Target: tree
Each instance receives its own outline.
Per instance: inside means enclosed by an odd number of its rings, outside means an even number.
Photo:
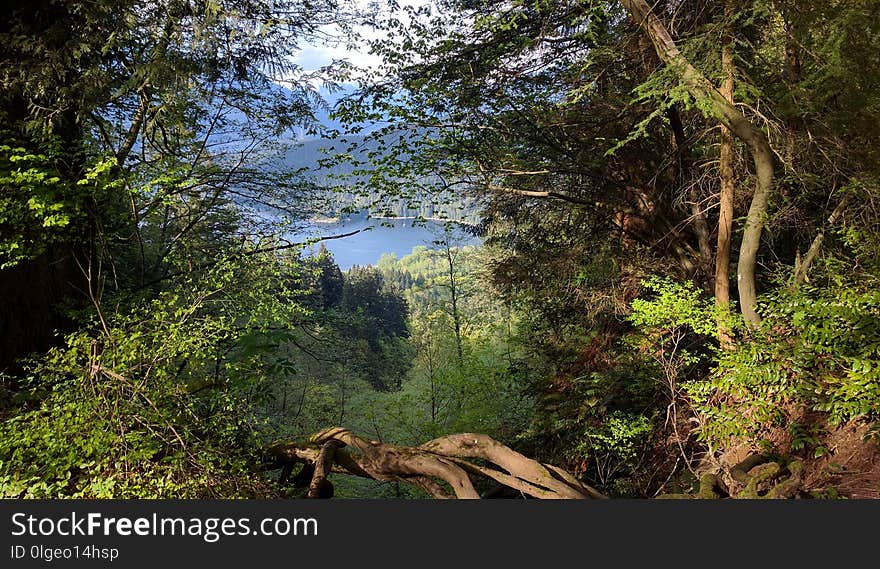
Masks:
[[[659,57],[672,68],[704,111],[717,118],[727,128],[746,144],[752,154],[757,174],[756,187],[746,219],[739,255],[737,280],[742,313],[747,323],[754,327],[761,321],[757,313],[757,294],[755,282],[757,255],[770,197],[775,187],[774,159],[770,145],[765,134],[757,128],[683,56],[668,31],[646,2],[642,0],[621,0],[635,22],[641,25],[651,40]]]
[[[380,391],[400,388],[401,379],[410,365],[406,347],[401,344],[410,337],[407,324],[408,308],[406,302],[397,292],[388,289],[380,272],[374,268],[354,266],[345,276],[338,316],[342,320],[339,325],[341,335],[351,343],[350,349],[351,359],[347,364],[353,366],[366,377],[368,382]]]
[[[440,247],[438,253],[442,256],[444,265],[444,278],[441,287],[448,289],[448,304],[445,308],[452,320],[456,349],[457,361],[460,369],[464,359],[462,334],[463,314],[462,301],[468,294],[464,287],[465,275],[462,265],[467,262],[460,240],[458,245],[454,244],[456,240],[452,228],[445,226],[442,236],[432,244]]]
[[[612,7],[601,5],[532,6],[518,3],[508,11],[481,4],[451,5],[450,9],[461,9],[476,25],[463,27],[454,22],[463,20],[454,12],[414,23],[408,33],[423,40],[390,53],[394,46],[381,47],[397,65],[397,76],[368,87],[351,102],[371,102],[378,113],[395,121],[381,134],[402,133],[394,157],[411,156],[405,162],[389,157],[376,172],[396,179],[423,180],[433,171],[439,190],[453,188],[458,194],[477,192],[484,200],[488,238],[520,251],[524,263],[538,262],[576,244],[590,250],[588,243],[603,239],[619,245],[625,259],[641,255],[640,249],[672,262],[681,274],[689,277],[709,260],[708,234],[699,217],[680,207],[674,188],[656,182],[680,178],[669,155],[667,134],[644,128],[658,114],[646,104],[632,105],[629,95],[652,70],[650,65],[634,64],[645,60],[642,52],[634,48]],[[418,46],[420,61],[412,61],[406,49]],[[526,253],[526,248],[538,249],[537,243],[546,244],[542,254]],[[417,125],[421,140],[407,135]]]
[[[733,345],[730,327],[725,320],[730,304],[730,291],[729,274],[733,221],[735,184],[734,165],[734,134],[727,126],[721,125],[719,164],[720,185],[717,246],[715,258],[715,302],[721,309],[718,331],[719,340],[724,347],[730,349]],[[733,104],[735,73],[734,48],[735,34],[733,29],[736,6],[735,0],[726,0],[724,17],[728,22],[721,49],[721,69],[723,77],[720,92],[729,104]]]
[[[236,494],[253,496],[267,489],[249,468],[247,456],[259,434],[255,415],[271,394],[266,378],[290,370],[289,356],[305,311],[297,284],[306,281],[296,257],[279,254],[295,246],[273,238],[275,226],[259,216],[268,210],[298,219],[308,208],[309,185],[271,161],[281,138],[295,126],[314,126],[313,107],[322,104],[311,81],[324,78],[331,82],[341,66],[308,77],[291,61],[300,41],[314,35],[325,22],[346,18],[333,2],[240,0],[148,2],[16,2],[0,21],[0,115],[3,139],[0,143],[0,289],[6,302],[0,315],[4,332],[0,363],[3,368],[25,354],[36,353],[2,376],[3,388],[17,394],[4,402],[0,444],[2,494],[12,496],[131,496]]]
[[[342,302],[345,279],[341,271],[335,262],[332,255],[322,243],[320,247],[319,252],[314,261],[319,271],[318,284],[321,294],[321,301],[323,309],[329,309],[337,306]]]
[[[313,36],[324,22],[339,18],[333,3],[267,2],[259,0],[144,2],[136,0],[124,2],[18,2],[3,20],[2,77],[4,88],[0,111],[4,124],[3,185],[16,187],[0,203],[4,215],[0,286],[18,306],[30,306],[30,313],[7,311],[9,329],[25,328],[21,321],[48,320],[42,339],[3,353],[13,358],[43,344],[60,321],[51,318],[52,307],[67,298],[99,305],[106,282],[122,288],[142,287],[219,254],[218,241],[227,245],[260,224],[254,214],[258,208],[274,208],[291,215],[302,215],[303,203],[293,201],[306,187],[294,175],[279,173],[266,163],[272,138],[297,125],[313,124],[311,106],[320,102],[307,78],[290,62],[298,41]],[[27,211],[44,211],[40,220],[46,230],[36,238],[28,227],[35,220]],[[42,180],[38,185],[21,177],[23,165]],[[225,226],[235,210],[241,230]],[[28,290],[15,288],[22,280],[34,283]]]
[[[444,404],[439,378],[443,361],[441,350],[441,340],[436,333],[436,323],[430,314],[418,313],[413,320],[411,337],[414,345],[417,360],[421,363],[427,376],[429,391],[430,422],[434,423],[438,422],[441,409]]]

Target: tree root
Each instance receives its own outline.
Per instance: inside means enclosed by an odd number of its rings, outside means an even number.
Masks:
[[[781,461],[774,461],[765,455],[752,454],[729,470],[730,477],[737,487],[729,490],[725,487],[720,476],[710,473],[703,474],[700,479],[700,487],[696,494],[677,493],[658,495],[657,499],[715,499],[723,497],[742,499],[785,499],[794,498],[802,488],[804,467],[803,462],[795,460],[786,464]]]
[[[781,461],[772,461],[769,457],[753,454],[735,466],[731,470],[731,477],[744,486],[735,496],[739,499],[782,499],[793,498],[801,490],[804,467],[803,462],[795,460],[786,464]]]
[[[662,494],[655,497],[658,499],[718,499],[727,494],[720,479],[716,474],[710,473],[704,473],[700,478],[699,490],[696,494],[678,493]]]
[[[444,436],[415,447],[406,447],[365,439],[344,428],[334,427],[316,433],[304,441],[278,441],[266,449],[272,468],[282,468],[279,483],[308,489],[303,496],[310,498],[327,498],[333,496],[333,487],[328,478],[331,473],[340,473],[380,481],[404,482],[420,488],[436,499],[475,499],[501,493],[493,490],[481,497],[473,482],[478,479],[494,481],[516,494],[539,499],[602,499],[606,497],[561,468],[533,460],[482,434],[467,433]],[[662,494],[657,499],[715,499],[726,497],[745,499],[783,499],[796,497],[802,486],[804,463],[775,461],[766,456],[753,454],[732,468],[729,473],[735,487],[727,488],[719,475],[704,472],[697,494]],[[304,464],[298,475],[290,477],[294,464]]]
[[[344,428],[334,427],[314,434],[306,441],[278,441],[266,449],[274,467],[282,467],[282,479],[286,482],[289,478],[291,464],[302,463],[310,469],[311,477],[306,497],[325,497],[329,473],[336,472],[382,481],[402,481],[421,488],[434,498],[476,499],[481,497],[475,488],[472,477],[493,480],[526,496],[543,499],[601,499],[606,497],[560,468],[530,459],[485,435],[468,433],[440,437],[416,447],[404,447],[365,439]]]

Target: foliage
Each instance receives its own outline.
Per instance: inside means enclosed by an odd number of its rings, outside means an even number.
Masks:
[[[779,429],[791,431],[797,447],[803,447],[804,432],[809,431],[808,414],[817,412],[826,418],[827,424],[819,423],[819,428],[832,428],[856,419],[875,423],[880,415],[880,376],[878,370],[880,351],[880,300],[872,279],[862,284],[850,283],[846,286],[804,287],[795,291],[784,289],[766,297],[762,310],[767,323],[750,341],[742,343],[736,351],[723,354],[713,375],[687,387],[703,420],[701,436],[715,447],[726,445],[734,439],[761,440]]]
[[[268,398],[270,365],[263,359],[274,326],[302,318],[295,290],[275,285],[277,274],[272,263],[251,261],[219,264],[210,271],[181,280],[157,296],[134,303],[130,312],[118,313],[68,336],[64,345],[29,365],[28,389],[17,412],[0,429],[0,458],[3,495],[26,497],[142,497],[253,496],[266,492],[262,479],[252,471],[253,454],[260,446],[258,406]]]
[[[262,444],[277,437],[297,437],[335,424],[404,444],[458,431],[482,431],[539,458],[566,465],[615,496],[652,496],[738,442],[812,457],[836,451],[825,443],[827,431],[851,424],[880,424],[880,207],[880,57],[880,23],[874,3],[837,0],[711,3],[700,0],[650,5],[687,67],[665,63],[624,2],[443,1],[417,6],[388,3],[355,21],[347,3],[330,0],[103,1],[22,3],[0,26],[0,290],[6,303],[0,325],[14,331],[0,341],[0,495],[29,497],[166,497],[287,495],[257,470]],[[486,245],[466,248],[448,232],[409,255],[342,272],[326,250],[302,259],[288,238],[306,218],[334,216],[349,209],[469,220]],[[348,131],[327,131],[316,119],[326,106],[315,85],[333,90],[351,68],[339,63],[309,74],[294,63],[302,44],[325,36],[327,24],[371,24],[390,38],[368,42],[385,63],[333,109]],[[769,140],[776,183],[765,215],[750,216],[756,169],[746,158],[747,139],[722,147],[717,104],[695,95],[694,74],[705,91],[731,73],[733,106],[753,135]],[[748,327],[727,307],[752,294],[722,279],[724,222],[717,206],[722,172],[736,178],[730,259],[754,259],[761,325]],[[351,481],[340,496],[417,496],[395,486]],[[764,237],[746,247],[736,238],[759,227]],[[321,135],[289,153],[289,143],[303,135]]]
[[[661,379],[673,402],[679,398],[680,385],[706,372],[706,365],[712,363],[717,356],[717,349],[711,339],[716,333],[718,319],[722,317],[732,322],[737,319],[708,300],[690,283],[683,284],[653,276],[642,283],[645,288],[653,293],[651,300],[634,299],[628,319],[636,326],[636,330],[623,341],[648,354],[655,363]]]
[[[594,361],[587,363],[585,353],[575,362],[556,371],[549,386],[540,381],[531,380],[542,393],[529,427],[520,435],[523,442],[547,458],[560,457],[575,472],[586,477],[607,493],[617,496],[635,497],[649,495],[660,467],[651,453],[663,433],[665,423],[659,413],[662,403],[666,400],[664,383],[658,380],[658,369],[649,358],[624,346],[617,346],[603,353],[603,362]],[[593,349],[601,338],[593,338]],[[582,374],[572,378],[567,376],[576,372]]]
[[[625,495],[633,492],[634,488],[628,488],[622,475],[636,475],[642,468],[642,464],[649,454],[655,427],[654,422],[647,417],[629,415],[620,411],[612,413],[599,425],[583,433],[581,441],[575,445],[571,452],[571,460],[588,461],[590,474],[604,487],[616,488],[617,493]]]
[[[478,264],[474,261],[484,252],[471,246],[455,252],[454,276],[462,289],[460,303],[462,359],[458,359],[458,346],[450,303],[449,270],[443,249],[418,248],[399,260],[384,256],[378,267],[390,278],[409,285],[401,291],[410,306],[409,331],[414,354],[413,366],[400,392],[391,396],[385,406],[387,416],[394,417],[395,432],[403,432],[401,440],[412,441],[458,432],[482,432],[502,440],[510,439],[521,429],[531,403],[511,369],[521,350],[512,337],[516,318],[488,291],[481,292],[462,284],[477,278]]]
[[[72,183],[64,179],[58,163],[64,156],[31,153],[25,147],[0,145],[0,186],[2,192],[0,206],[0,269],[11,267],[25,260],[37,257],[53,244],[73,239],[88,231],[88,212],[98,204],[108,204],[118,195],[122,183],[111,174],[116,161],[112,158],[97,161],[87,167],[82,178]]]
[[[632,301],[632,312],[628,318],[635,325],[644,329],[657,329],[667,332],[686,327],[693,333],[709,336],[715,335],[717,316],[715,312],[714,303],[702,297],[701,293],[690,283],[682,284],[657,277],[646,279],[642,284],[646,289],[654,293],[652,300],[636,299]]]

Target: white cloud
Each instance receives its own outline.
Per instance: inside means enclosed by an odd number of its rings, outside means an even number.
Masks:
[[[341,39],[342,33],[337,25],[327,25],[320,30],[324,38],[308,44],[304,44],[301,50],[294,58],[294,62],[306,72],[314,72],[338,60],[345,60],[361,71],[355,73],[353,80],[380,69],[382,62],[380,57],[369,52],[369,47],[365,42],[370,41],[391,39],[386,31],[366,26],[356,26],[355,31],[362,39],[356,46],[348,45]],[[352,0],[354,7],[366,13],[376,13],[390,10],[388,3],[365,0]],[[398,0],[397,4],[401,7],[411,7],[416,8],[430,4],[432,0]],[[399,13],[403,18],[403,12]]]
[[[312,72],[329,65],[336,60],[345,60],[357,68],[371,70],[378,68],[381,63],[381,58],[370,53],[366,45],[353,48],[349,46],[328,42],[323,42],[318,44],[310,44],[304,45],[302,50],[296,55],[294,62],[308,72]],[[338,31],[330,29],[326,33],[331,34],[339,33]]]

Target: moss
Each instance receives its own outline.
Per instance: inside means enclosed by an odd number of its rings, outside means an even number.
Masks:
[[[711,473],[705,473],[700,478],[700,485],[697,497],[700,499],[717,499],[721,497],[716,491],[717,479],[716,475]]]
[[[738,497],[745,499],[756,499],[761,497],[759,493],[762,487],[768,482],[779,475],[782,467],[776,462],[769,462],[757,465],[748,472],[748,481],[745,488],[739,493]]]

